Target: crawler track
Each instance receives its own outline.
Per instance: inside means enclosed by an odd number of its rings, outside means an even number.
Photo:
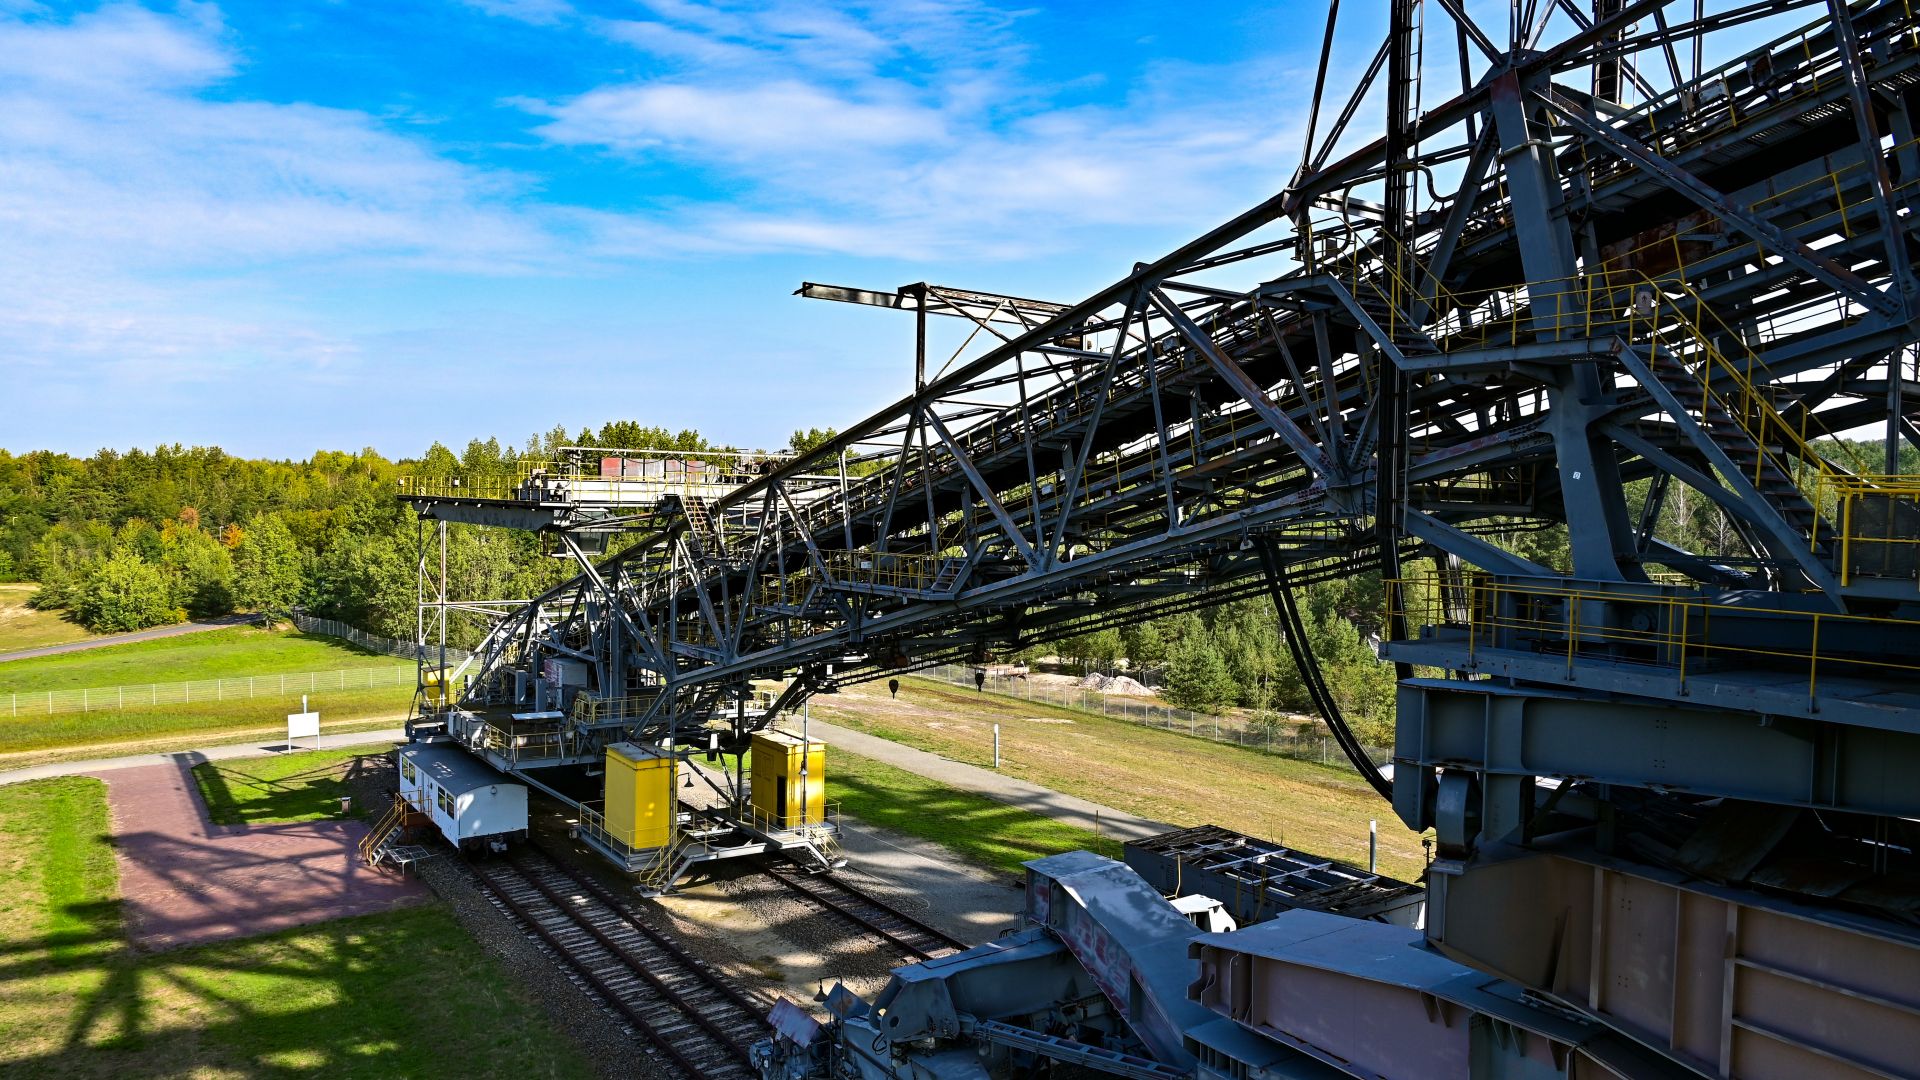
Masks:
[[[969,948],[966,944],[889,905],[832,874],[810,873],[788,864],[768,864],[765,869],[768,875],[809,902],[859,926],[893,944],[909,957],[919,960],[930,960]]]
[[[664,935],[634,918],[611,892],[538,853],[520,853],[508,859],[476,862],[471,864],[491,900],[550,951],[560,965],[588,991],[620,1015],[676,1069],[693,1079],[748,1080],[758,1074],[751,1067],[747,1048],[765,1033],[764,1009]]]

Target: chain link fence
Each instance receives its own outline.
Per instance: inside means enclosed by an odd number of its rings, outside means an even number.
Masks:
[[[441,647],[433,642],[423,645],[370,634],[337,620],[323,619],[296,612],[287,616],[294,626],[304,632],[340,638],[367,650],[411,660],[422,659],[438,662]],[[448,662],[458,663],[470,656],[469,651],[450,645],[445,647]]]
[[[48,691],[35,693],[8,693],[0,703],[11,717],[106,711],[262,699],[283,699],[293,695],[329,691],[415,685],[416,667],[406,664],[299,673]]]
[[[1148,726],[1351,770],[1352,766],[1321,720],[1283,713],[1276,724],[1258,724],[1243,716],[1217,716],[1173,707],[1154,698],[1105,694],[1088,689],[1037,680],[1029,677],[988,675],[981,690],[1065,708],[1091,712]],[[980,669],[957,665],[937,665],[916,674],[970,689],[975,688]],[[1366,746],[1362,748],[1377,765],[1391,761],[1391,749]]]

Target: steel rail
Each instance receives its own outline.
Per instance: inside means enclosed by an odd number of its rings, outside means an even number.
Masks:
[[[822,909],[851,921],[895,945],[918,960],[932,960],[951,952],[966,951],[970,946],[831,874],[809,874],[787,864],[769,864],[763,868],[766,874],[792,892]],[[881,918],[897,920],[909,930],[934,943],[931,947],[896,929],[887,927],[870,913],[862,913],[861,906],[876,910]]]
[[[665,940],[615,902],[610,904],[576,875],[547,858],[550,873],[587,892],[625,927],[632,929],[677,961],[664,973],[654,966],[656,959],[638,957],[534,871],[514,861],[469,863],[486,894],[529,933],[546,945],[560,966],[583,981],[606,1005],[627,1020],[644,1040],[658,1048],[682,1073],[696,1080],[725,1075],[753,1076],[753,1065],[737,1018],[730,1032],[712,1008],[692,1000],[698,990],[711,990],[758,1028],[765,1026],[758,1007],[675,944]],[[648,1002],[635,1000],[634,987],[616,985],[624,977],[648,987],[656,1004],[705,1034],[714,1051],[706,1056],[695,1052],[686,1027],[664,1023],[658,1015],[648,1016]],[[567,942],[562,935],[570,929],[583,933],[612,963],[598,965],[582,955],[582,944]],[[517,886],[530,890],[554,910],[545,917],[510,891]],[[670,978],[690,975],[696,987],[674,986]]]

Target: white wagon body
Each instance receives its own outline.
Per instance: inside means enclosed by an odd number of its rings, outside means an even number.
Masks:
[[[400,794],[416,809],[428,814],[436,827],[451,842],[462,848],[489,846],[502,849],[507,840],[525,836],[528,826],[527,787],[511,780],[457,748],[449,745],[411,744],[398,750]]]

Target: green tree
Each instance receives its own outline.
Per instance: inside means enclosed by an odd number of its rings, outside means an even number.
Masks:
[[[123,632],[179,621],[183,615],[171,602],[170,587],[166,575],[131,551],[115,554],[95,568],[80,587],[72,607],[75,617],[85,626],[97,632]]]
[[[239,606],[256,611],[283,612],[302,600],[304,581],[304,558],[289,529],[279,516],[262,514],[248,521],[242,543],[234,553],[234,598]]]
[[[1162,691],[1163,697],[1175,706],[1198,711],[1205,711],[1225,707],[1235,700],[1237,693],[1224,659],[1209,636],[1201,633],[1187,636],[1173,651]]]
[[[1130,665],[1136,668],[1157,668],[1166,662],[1168,652],[1167,644],[1158,622],[1154,620],[1143,620],[1120,627],[1120,653],[1129,660]]]
[[[1078,664],[1084,673],[1097,666],[1108,666],[1121,655],[1120,634],[1114,629],[1104,629],[1087,634],[1062,640],[1057,649],[1059,655]]]

